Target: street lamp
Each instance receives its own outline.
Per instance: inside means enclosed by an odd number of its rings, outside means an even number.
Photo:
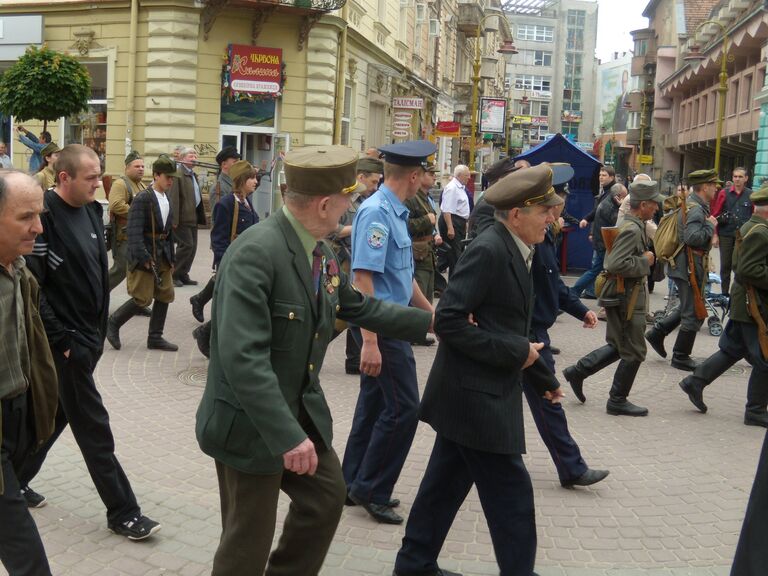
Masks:
[[[727,28],[719,22],[712,20],[707,20],[698,25],[694,33],[694,38],[701,28],[706,25],[714,25],[718,27],[722,34],[723,41],[721,59],[721,64],[719,78],[719,86],[717,90],[719,94],[719,105],[716,132],[714,168],[719,175],[721,147],[722,129],[725,116],[725,100],[728,90],[728,86],[727,61],[733,57],[729,52]],[[692,44],[683,59],[689,62],[699,62],[705,58],[701,51],[701,46],[697,44]]]
[[[479,92],[481,61],[480,43],[481,39],[482,26],[486,20],[492,17],[503,18],[503,11],[496,9],[491,13],[487,14],[478,22],[477,29],[477,35],[475,45],[475,56],[473,64],[472,89],[471,114],[470,144],[469,149],[469,162],[471,171],[477,171],[476,152],[477,122],[479,103]],[[509,40],[502,43],[497,52],[501,54],[508,54],[513,55],[518,53],[513,41]],[[485,9],[490,12],[490,9]]]

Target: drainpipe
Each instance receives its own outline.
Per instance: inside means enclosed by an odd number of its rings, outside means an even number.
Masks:
[[[348,2],[342,7],[342,19],[344,22],[344,27],[339,34],[339,48],[337,62],[336,87],[336,104],[334,108],[334,119],[333,144],[341,144],[342,118],[344,108],[346,67],[347,59],[347,41],[348,19],[349,13]]]
[[[138,19],[138,4],[139,0],[131,0],[130,28],[129,33],[128,69],[127,78],[126,122],[125,151],[126,156],[131,152],[133,145],[134,114],[135,110],[135,92],[137,37]]]

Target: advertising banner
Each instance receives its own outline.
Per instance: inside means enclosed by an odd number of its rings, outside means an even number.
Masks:
[[[506,112],[507,100],[499,98],[485,98],[481,98],[480,109],[480,124],[479,131],[486,133],[504,134],[505,128]]]
[[[229,88],[234,92],[253,94],[266,94],[279,95],[281,91],[282,69],[282,50],[278,48],[271,48],[255,46],[230,44],[228,52]]]
[[[460,122],[444,121],[438,121],[436,126],[435,133],[436,136],[445,137],[460,137]]]

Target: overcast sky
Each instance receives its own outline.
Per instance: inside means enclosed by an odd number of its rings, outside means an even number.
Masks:
[[[604,61],[610,60],[614,52],[630,51],[633,47],[630,31],[647,27],[648,21],[642,15],[643,10],[648,4],[650,0],[598,0],[599,7],[598,18],[598,35],[596,51],[596,56]]]

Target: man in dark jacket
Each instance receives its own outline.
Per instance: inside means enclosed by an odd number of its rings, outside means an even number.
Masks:
[[[32,178],[20,172],[0,171],[0,355],[4,360],[0,365],[0,559],[9,574],[27,576],[51,576],[41,538],[29,510],[30,504],[17,477],[22,463],[53,431],[57,400],[56,374],[44,329],[38,313],[38,284],[25,266],[23,255],[33,252],[36,235],[43,231],[39,215],[43,212],[43,192]],[[31,504],[41,505],[46,501],[40,500]]]
[[[135,197],[128,215],[128,268],[127,285],[130,298],[109,317],[106,337],[115,350],[122,348],[118,329],[132,317],[138,314],[154,300],[149,325],[147,348],[168,351],[177,351],[179,347],[162,338],[169,305],[175,297],[172,275],[174,264],[174,236],[172,228],[173,211],[166,193],[170,187],[176,170],[174,163],[166,156],[161,156],[153,165],[153,184]]]
[[[56,185],[44,194],[46,210],[42,217],[43,231],[37,238],[29,266],[39,282],[41,291],[40,310],[51,347],[59,381],[59,401],[55,429],[50,439],[28,461],[19,475],[22,486],[27,485],[40,469],[49,450],[68,423],[79,447],[93,481],[106,508],[109,529],[132,540],[145,539],[161,526],[142,514],[129,482],[116,457],[109,417],[93,378],[93,373],[103,350],[109,306],[109,292],[106,247],[104,241],[101,206],[94,198],[101,170],[99,159],[94,151],[82,145],[73,144],[65,147],[55,163]]]
[[[437,438],[407,524],[405,536],[395,564],[395,575],[453,574],[438,568],[437,559],[453,519],[474,483],[488,523],[498,565],[504,576],[531,576],[535,562],[536,534],[532,484],[521,455],[526,451],[523,428],[521,374],[528,369],[539,394],[556,403],[562,395],[557,380],[538,355],[543,344],[529,342],[528,329],[533,309],[533,288],[530,272],[533,245],[543,241],[547,226],[555,221],[553,206],[563,203],[552,187],[552,169],[545,164],[515,172],[488,188],[483,198],[495,207],[497,222],[468,245],[436,310],[436,332],[440,337],[439,348],[423,395],[420,418],[436,430]]]
[[[178,165],[178,170],[173,180],[169,195],[173,216],[174,239],[177,243],[176,264],[173,274],[174,286],[179,287],[186,285],[197,285],[197,281],[190,279],[189,273],[196,254],[197,247],[198,225],[204,225],[206,221],[200,186],[196,175],[193,170],[197,159],[197,154],[193,148],[185,148],[180,151],[180,161]]]
[[[721,292],[725,295],[729,294],[731,282],[731,275],[736,233],[744,223],[748,221],[753,211],[753,205],[751,199],[752,190],[746,186],[748,175],[746,169],[742,167],[736,167],[732,173],[733,185],[720,190],[713,201],[711,207],[711,213],[718,222],[712,244],[714,248],[719,246],[720,260]]]

